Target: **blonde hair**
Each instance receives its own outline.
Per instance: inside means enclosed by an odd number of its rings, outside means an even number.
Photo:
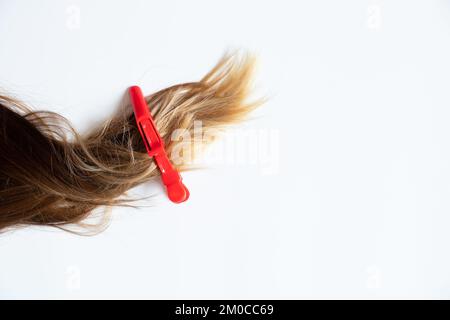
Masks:
[[[136,124],[132,109],[128,104],[101,126],[84,135],[78,134],[62,116],[51,112],[29,110],[24,104],[6,96],[0,96],[0,230],[25,225],[43,225],[64,228],[74,224],[85,227],[83,221],[99,206],[125,205],[131,201],[121,197],[126,191],[160,174],[153,160],[147,154]],[[247,102],[255,59],[248,55],[226,54],[209,73],[197,82],[185,83],[172,86],[147,96],[146,100],[161,136],[164,140],[168,154],[179,142],[170,140],[171,133],[178,128],[192,132],[194,121],[199,120],[205,129],[218,127],[240,121],[262,101]],[[185,169],[186,164],[179,164],[177,169]],[[93,228],[101,229],[100,223]]]

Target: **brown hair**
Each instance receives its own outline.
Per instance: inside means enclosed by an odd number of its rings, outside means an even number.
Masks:
[[[144,144],[137,128],[132,109],[128,104],[103,125],[84,135],[78,134],[62,116],[51,112],[31,111],[23,104],[9,97],[0,95],[0,230],[23,225],[44,225],[65,228],[74,224],[88,227],[82,223],[98,206],[126,205],[131,200],[120,197],[128,190],[157,176],[159,172],[152,159],[147,155]],[[168,153],[180,142],[170,140],[172,132],[177,129],[192,131],[194,120],[200,120],[206,130],[239,121],[261,102],[246,102],[255,59],[247,55],[226,54],[204,78],[197,82],[178,84],[149,95],[146,99],[158,129],[165,142]],[[186,164],[179,164],[177,169],[184,169]]]

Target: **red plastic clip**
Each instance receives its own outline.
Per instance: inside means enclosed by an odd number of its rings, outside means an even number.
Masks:
[[[189,197],[189,192],[185,185],[182,183],[182,179],[178,171],[174,168],[169,159],[164,148],[164,143],[159,134],[149,111],[149,109],[141,90],[138,86],[132,86],[129,90],[131,100],[137,124],[149,156],[154,158],[161,173],[162,181],[166,187],[168,196],[170,200],[176,203],[180,203],[186,201]]]

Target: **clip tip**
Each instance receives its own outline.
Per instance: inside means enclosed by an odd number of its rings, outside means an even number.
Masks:
[[[134,86],[130,86],[128,89],[129,93],[137,93],[141,94],[142,91],[140,87],[136,85],[132,85]]]
[[[167,193],[170,200],[175,203],[180,203],[184,202],[189,199],[190,194],[188,190],[184,185],[184,184],[180,182],[179,184],[173,184],[169,186],[167,186]]]

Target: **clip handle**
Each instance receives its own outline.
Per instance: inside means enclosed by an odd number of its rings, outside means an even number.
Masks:
[[[178,203],[184,202],[188,199],[190,194],[186,186],[182,183],[182,179],[180,174],[173,166],[168,157],[164,147],[164,143],[160,136],[149,110],[147,103],[142,93],[141,89],[137,86],[133,86],[129,88],[130,98],[133,108],[138,128],[145,145],[148,155],[154,158],[161,173],[161,178],[166,188],[169,199],[173,202]]]
[[[148,107],[144,97],[142,91],[139,86],[133,86],[129,88],[130,99],[133,107],[133,108],[136,120],[139,121],[144,118],[148,118],[150,115]]]
[[[165,150],[154,157],[161,172],[161,177],[164,185],[165,185],[169,199],[175,203],[180,203],[186,201],[190,195],[189,191],[185,185],[183,184],[181,175],[179,173],[173,166],[169,160]]]

